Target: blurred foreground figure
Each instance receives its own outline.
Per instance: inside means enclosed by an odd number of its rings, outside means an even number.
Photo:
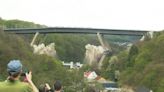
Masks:
[[[51,89],[49,85],[50,84],[45,83],[47,84],[41,84],[39,88],[39,92],[64,92],[62,89],[62,85],[60,81],[58,79],[54,84],[54,90]]]
[[[32,77],[31,72],[25,74],[26,76],[27,82],[21,82],[20,79],[22,72],[22,65],[20,61],[21,60],[12,60],[8,63],[7,67],[7,71],[9,75],[7,79],[8,80],[3,81],[5,82],[0,82],[0,92],[38,92],[38,90],[34,84],[33,83],[31,79]]]
[[[57,80],[54,85],[54,92],[63,92],[62,87],[62,85],[60,81],[58,80]]]
[[[45,83],[47,84],[41,84],[39,87],[39,92],[55,92],[50,88],[49,84]]]

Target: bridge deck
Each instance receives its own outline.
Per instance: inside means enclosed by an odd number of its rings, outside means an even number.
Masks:
[[[99,32],[100,34],[111,35],[130,35],[139,36],[143,35],[149,31],[141,30],[129,30],[113,29],[101,29],[85,28],[66,28],[52,27],[48,27],[46,28],[24,28],[8,29],[4,29],[5,32],[7,32],[19,34],[33,34],[37,32],[38,32],[42,34],[51,33],[68,33],[79,34],[77,33],[82,34],[97,34]]]

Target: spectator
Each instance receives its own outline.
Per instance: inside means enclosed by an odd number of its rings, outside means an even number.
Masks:
[[[22,82],[18,79],[20,78],[22,71],[22,65],[20,61],[18,60],[12,60],[8,63],[7,67],[7,71],[9,75],[9,77],[4,82],[0,82],[0,92],[38,92],[38,90],[34,84],[31,79],[32,77],[32,75],[30,71],[28,75],[26,72],[26,76],[28,83]]]
[[[58,80],[57,80],[54,85],[54,91],[57,92],[62,92],[62,85],[60,81]]]
[[[45,83],[47,84],[41,84],[39,87],[39,92],[55,92],[50,88],[49,84]]]

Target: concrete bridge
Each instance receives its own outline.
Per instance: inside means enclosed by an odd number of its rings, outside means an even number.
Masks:
[[[142,36],[146,35],[149,31],[141,30],[129,30],[113,29],[103,29],[87,28],[74,28],[58,27],[49,27],[45,28],[22,28],[8,29],[4,29],[4,31],[9,33],[24,34],[35,34],[32,40],[31,45],[32,46],[33,46],[38,35],[41,34],[58,33],[63,33],[80,34],[97,34],[98,39],[101,45],[104,49],[105,50],[104,53],[109,52],[107,53],[112,53],[112,50],[109,44],[105,40],[103,35],[119,35],[136,36]],[[107,54],[103,54],[99,62],[99,69],[101,69],[102,63]],[[70,64],[66,64],[64,63],[65,66],[70,66],[71,68],[73,64],[72,63]]]
[[[35,34],[37,32],[40,34],[56,33],[65,33],[80,34],[95,34],[99,33],[105,35],[122,35],[137,36],[142,36],[148,32],[149,31],[141,30],[129,30],[113,29],[103,29],[87,28],[74,28],[58,27],[48,27],[46,28],[16,28],[8,29],[4,29],[5,32],[20,34]]]

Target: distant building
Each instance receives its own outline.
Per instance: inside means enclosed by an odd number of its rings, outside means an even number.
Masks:
[[[94,80],[99,76],[93,71],[87,71],[89,72],[84,72],[84,77],[88,79],[89,80]]]
[[[62,63],[64,67],[68,67],[69,69],[73,69],[77,68],[77,69],[82,67],[84,65],[79,62],[76,62],[75,65],[72,61],[69,63],[67,63],[63,61]]]

